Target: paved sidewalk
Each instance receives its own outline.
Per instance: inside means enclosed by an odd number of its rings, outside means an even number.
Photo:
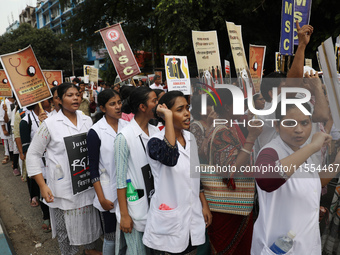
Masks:
[[[0,255],[14,254],[21,255],[56,255],[60,254],[57,239],[52,239],[51,233],[44,233],[42,229],[42,212],[40,206],[36,207],[30,207],[28,187],[26,182],[22,182],[20,176],[14,176],[10,163],[3,165],[0,162],[0,218],[2,221],[2,228],[7,237],[7,240],[0,230]],[[96,249],[101,250],[103,241],[99,240]],[[0,143],[0,161],[3,157],[3,147]],[[78,254],[83,254],[84,250],[82,247]],[[11,252],[10,247],[13,247]]]
[[[9,239],[7,236],[6,231],[3,230],[1,218],[0,219],[0,254],[3,255],[11,255],[16,253],[11,251],[14,249],[13,248]]]

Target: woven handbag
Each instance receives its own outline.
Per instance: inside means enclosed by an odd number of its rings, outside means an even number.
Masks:
[[[209,165],[201,165],[201,181],[204,188],[204,193],[210,209],[211,211],[225,213],[247,216],[252,211],[254,203],[255,183],[254,178],[235,178],[234,180],[236,189],[226,187],[228,186],[223,181],[224,177],[220,175],[213,171],[212,164],[212,144],[215,136],[217,132],[224,128],[228,127],[220,125],[214,129],[210,143]]]

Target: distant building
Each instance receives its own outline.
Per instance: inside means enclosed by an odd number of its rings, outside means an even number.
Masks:
[[[59,0],[45,0],[43,1],[38,1],[35,11],[37,26],[38,29],[45,28],[49,28],[55,33],[60,34],[64,34],[66,31],[66,21],[70,19],[74,14],[74,9],[80,4],[86,0],[66,0],[64,5],[64,9],[62,9]],[[104,55],[102,51],[96,52],[92,51],[91,47],[87,47],[87,54],[86,56],[88,64],[93,63],[98,69],[99,65],[99,62],[104,60]],[[90,0],[88,1],[94,1]]]
[[[19,21],[15,20],[17,21],[15,21],[6,28],[6,33],[12,32],[13,31],[19,27]]]
[[[36,27],[36,21],[35,8],[30,6],[26,6],[26,7],[21,13],[19,16],[19,20],[20,24],[25,23],[31,24],[29,25],[32,27]]]
[[[38,5],[35,10],[37,23],[37,29],[45,28],[45,27],[50,29],[54,32],[58,34],[65,34],[65,23],[73,14],[73,9],[79,4],[85,0],[66,0],[64,5],[64,9],[62,9],[59,0],[46,0],[44,1],[38,1]]]

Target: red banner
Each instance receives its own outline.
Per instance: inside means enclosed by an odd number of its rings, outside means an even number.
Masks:
[[[114,25],[113,25],[100,30],[100,33],[107,49],[109,53],[110,57],[121,80],[122,81],[126,80],[140,73],[140,69],[131,49],[129,44],[127,41],[123,31],[119,23]]]
[[[0,56],[2,65],[5,69],[6,75],[19,104],[20,108],[29,106],[40,102],[52,97],[50,89],[44,76],[31,46],[29,46],[24,49],[19,51],[3,55]]]
[[[43,73],[47,82],[50,87],[51,88],[55,86],[57,86],[63,83],[63,75],[61,70],[43,70]]]
[[[11,87],[9,83],[9,81],[6,75],[4,70],[0,70],[0,97],[12,97],[12,92]]]

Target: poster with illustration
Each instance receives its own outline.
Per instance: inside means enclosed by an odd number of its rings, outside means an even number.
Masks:
[[[192,36],[193,44],[197,66],[199,78],[203,80],[204,83],[214,87],[216,83],[217,84],[222,84],[223,82],[222,71],[220,57],[217,35],[217,31],[192,31]]]
[[[52,97],[50,89],[43,73],[38,62],[31,46],[29,46],[24,49],[19,51],[3,55],[0,56],[1,63],[5,70],[7,77],[12,88],[12,90],[16,97],[20,108],[30,106]]]
[[[262,79],[263,69],[265,56],[266,46],[254,45],[250,44],[249,53],[249,62],[250,72],[255,89],[255,92],[258,93],[260,92],[260,88]]]
[[[168,91],[170,91],[174,90],[183,92],[183,94],[188,95],[192,94],[191,93],[190,78],[187,57],[185,56],[164,56],[165,64],[165,71],[167,82],[168,87]]]
[[[4,70],[0,70],[0,97],[12,97],[12,90],[7,77]]]
[[[43,70],[43,73],[47,82],[50,87],[51,88],[55,86],[57,86],[63,83],[63,75],[61,70]]]

